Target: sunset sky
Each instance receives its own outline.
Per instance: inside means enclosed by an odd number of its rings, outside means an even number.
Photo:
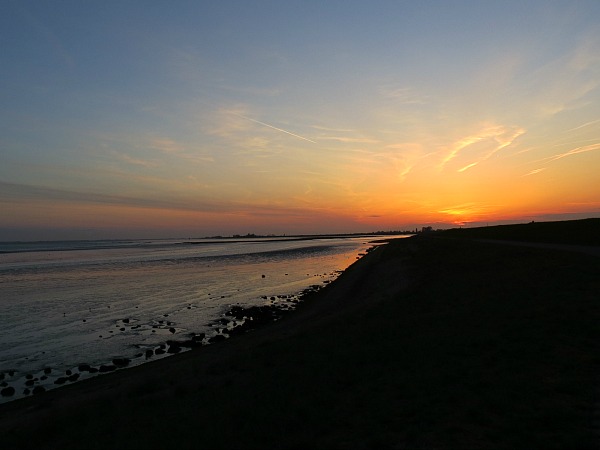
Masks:
[[[0,240],[180,237],[257,233],[276,234],[355,232],[543,220],[600,217],[600,1],[259,1],[2,1],[0,4]]]

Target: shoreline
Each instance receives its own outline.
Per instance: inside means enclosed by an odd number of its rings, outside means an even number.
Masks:
[[[422,237],[395,240],[368,253],[285,318],[223,342],[97,378],[0,406],[0,432],[10,448],[131,448],[164,446],[222,448],[594,448],[600,436],[592,423],[598,415],[599,334],[598,273],[600,262],[593,256],[551,250]]]
[[[296,327],[307,319],[306,314],[313,319],[330,308],[326,305],[319,303],[319,297],[326,295],[323,290],[330,289],[348,271],[353,272],[357,264],[388,240],[380,239],[361,256],[332,281],[323,286],[312,286],[297,294],[298,299],[294,303],[295,309],[282,309],[280,304],[231,308],[222,319],[215,319],[215,323],[225,319],[229,323],[237,318],[241,309],[242,313],[253,312],[254,316],[244,315],[255,318],[257,323],[246,321],[247,326],[241,325],[233,329],[226,339],[207,340],[206,345],[192,339],[183,341],[174,339],[166,341],[165,353],[171,354],[129,367],[125,364],[106,370],[100,370],[98,375],[87,378],[33,395],[17,398],[0,404],[0,432],[6,424],[6,410],[34,410],[41,404],[45,408],[52,402],[57,402],[56,408],[70,407],[73,401],[78,404],[88,402],[90,398],[72,399],[66,396],[78,396],[96,398],[95,391],[101,392],[109,386],[123,383],[136,382],[137,377],[152,378],[153,372],[164,370],[163,365],[185,365],[184,359],[207,359],[203,364],[211,364],[210,359],[223,357],[220,353],[240,350],[221,350],[227,344],[242,348],[248,345],[254,345],[252,339],[271,339],[274,333],[281,332],[280,321],[284,320],[285,334],[290,332],[290,325]],[[188,348],[191,350],[179,353],[182,348]],[[220,335],[222,329],[217,329],[217,334],[213,338]],[[237,342],[246,339],[250,342]],[[177,350],[169,352],[173,347]],[[334,296],[339,300],[339,294]],[[235,341],[234,345],[229,343]]]
[[[360,247],[362,253],[358,253],[358,248],[331,271],[313,274],[312,268],[307,268],[306,279],[302,280],[304,273],[299,277],[285,276],[286,289],[268,288],[270,282],[262,280],[265,287],[249,301],[235,297],[221,301],[222,305],[217,312],[195,327],[183,325],[175,318],[164,319],[162,312],[156,320],[144,321],[142,309],[130,305],[130,311],[115,317],[113,329],[98,330],[93,337],[100,339],[128,333],[132,336],[130,345],[121,351],[106,353],[83,351],[75,358],[69,358],[70,353],[64,353],[65,358],[39,362],[37,367],[28,366],[24,368],[5,359],[0,376],[0,404],[13,402],[18,399],[40,394],[93,377],[147,363],[151,360],[167,357],[193,348],[209,345],[280,317],[296,307],[308,293],[322,288],[339,276],[345,266],[355,261],[355,255],[363,255],[366,247],[376,245],[363,240]],[[87,311],[82,317],[86,327],[94,326],[91,310],[88,316]],[[208,294],[210,300],[228,297],[230,293],[217,291],[215,295]],[[149,343],[143,341],[144,334],[155,333],[157,337]],[[271,273],[266,270],[261,278],[271,279]],[[186,306],[188,310],[198,307],[191,303]],[[281,270],[287,271],[293,268],[286,264]],[[260,281],[261,268],[256,274]],[[7,354],[11,348],[9,344],[5,349]],[[39,352],[47,349],[38,347]],[[289,282],[293,277],[295,285]],[[11,338],[7,342],[17,341]],[[186,318],[179,317],[180,322]],[[135,338],[141,336],[137,343]]]

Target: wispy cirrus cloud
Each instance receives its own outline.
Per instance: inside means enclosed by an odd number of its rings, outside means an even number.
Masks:
[[[194,144],[181,141],[147,132],[132,132],[128,133],[92,133],[93,143],[107,150],[121,162],[140,167],[153,168],[179,160],[192,163],[205,163],[214,161],[214,157],[207,151],[197,148]]]
[[[548,162],[553,161],[578,154],[585,153],[593,151],[600,150],[600,142],[594,144],[583,146],[577,147],[565,152],[542,159]]]
[[[549,117],[565,111],[577,109],[592,101],[588,96],[600,86],[600,81],[596,75],[600,62],[600,39],[596,33],[588,33],[578,40],[572,49],[539,69],[532,74],[531,81],[532,87],[536,93],[534,99],[540,114],[544,117]]]
[[[233,106],[218,108],[212,115],[206,129],[207,133],[218,137],[227,142],[229,148],[234,149],[235,153],[239,154],[263,156],[271,154],[277,154],[281,148],[281,141],[277,139],[283,135],[299,140],[316,143],[313,139],[263,121],[255,119],[256,114],[252,111],[250,106],[245,104],[238,104]]]
[[[231,114],[235,114],[240,117],[247,120],[255,123],[272,129],[289,135],[312,143],[316,143],[315,141],[308,138],[292,132],[288,130],[274,126],[274,125],[263,122],[241,114],[237,114],[232,112]]]
[[[347,128],[342,128],[328,127],[320,125],[313,125],[310,127],[318,130],[330,132],[335,133],[343,133],[347,132],[348,133],[355,132],[355,130]]]
[[[547,169],[545,168],[539,168],[531,171],[524,175],[523,176],[523,177],[537,174]]]
[[[474,155],[470,156],[475,159],[457,169],[458,172],[463,172],[487,160],[492,156],[501,150],[509,146],[520,136],[525,134],[526,130],[522,127],[514,126],[509,127],[500,125],[485,126],[476,133],[464,137],[456,141],[445,154],[439,168],[444,168],[448,163],[459,156],[466,149],[476,144],[481,144]]]
[[[118,158],[126,163],[137,166],[148,168],[158,167],[159,165],[158,161],[148,160],[133,157],[125,153],[121,153],[115,152]]]
[[[577,131],[581,129],[585,128],[592,125],[600,123],[600,119],[596,119],[598,120],[589,121],[573,128],[567,130],[564,132],[570,132]]]
[[[376,139],[360,137],[338,136],[323,136],[316,139],[321,140],[328,140],[335,141],[343,143],[348,143],[369,144],[376,144],[380,142],[380,141]]]
[[[427,103],[428,99],[426,96],[419,95],[413,88],[404,86],[384,85],[379,87],[379,92],[381,96],[389,100],[392,100],[397,103],[405,105],[422,105]]]

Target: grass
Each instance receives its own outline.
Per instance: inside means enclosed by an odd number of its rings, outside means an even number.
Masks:
[[[423,237],[396,241],[381,249],[380,260],[354,294],[370,296],[368,306],[357,310],[342,310],[330,320],[221,358],[183,384],[173,377],[162,381],[170,386],[169,395],[161,395],[155,383],[142,383],[136,389],[53,418],[31,428],[14,429],[1,437],[7,448],[155,448],[266,449],[388,449],[483,448],[487,449],[542,448],[597,449],[599,436],[592,426],[600,364],[600,279],[600,259],[572,253]],[[399,292],[388,289],[408,267],[414,282]]]

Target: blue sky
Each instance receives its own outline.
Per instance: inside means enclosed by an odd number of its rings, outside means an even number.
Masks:
[[[0,7],[0,159],[0,239],[194,235],[241,233],[312,233],[526,220],[537,218],[599,216],[600,189],[595,170],[600,166],[600,1],[536,1],[254,2],[62,2],[6,1]]]

